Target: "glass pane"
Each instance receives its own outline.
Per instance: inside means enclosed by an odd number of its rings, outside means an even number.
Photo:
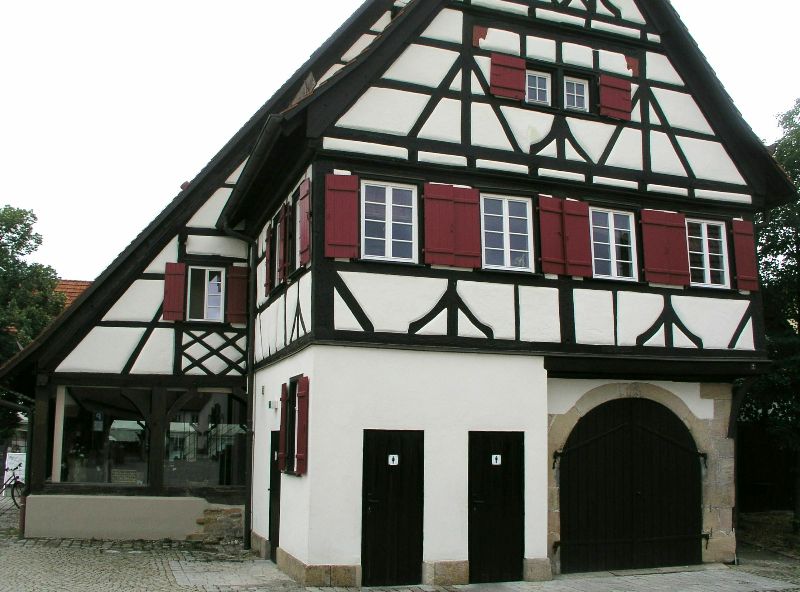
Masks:
[[[707,234],[710,239],[715,239],[719,240],[722,236],[722,230],[721,226],[714,224],[708,224],[707,227]]]
[[[704,257],[700,254],[694,253],[690,253],[690,266],[696,268],[704,268]]]
[[[575,107],[579,108],[580,109],[585,109],[585,98],[582,96],[578,96],[576,99],[575,103]]]
[[[221,307],[221,295],[217,294],[215,295],[209,295],[208,300],[208,306],[209,308],[214,307],[218,308]]]
[[[699,253],[703,252],[703,243],[702,239],[696,238],[689,238],[689,250],[693,252]]]
[[[702,237],[703,235],[702,231],[702,227],[699,223],[688,222],[687,227],[689,236],[694,237]]]
[[[486,248],[485,251],[485,261],[487,265],[498,266],[504,266],[504,252],[501,250],[490,249]]]
[[[499,216],[487,215],[484,218],[484,226],[485,230],[500,232],[504,231],[503,230],[503,218]]]
[[[715,285],[724,285],[725,283],[724,272],[716,270],[712,270],[710,275],[711,277],[711,283]]]
[[[413,210],[411,207],[398,206],[394,206],[392,210],[392,216],[394,222],[402,222],[411,223]]]
[[[143,485],[147,483],[148,449],[149,434],[146,421],[132,401],[116,389],[73,388],[69,388],[65,403],[63,453],[61,468],[61,481],[67,483],[103,483],[123,485]],[[148,396],[150,391],[139,391],[142,397]]]
[[[633,267],[631,263],[627,262],[617,262],[617,276],[625,278],[633,278]]]
[[[206,313],[206,320],[218,321],[222,321],[222,313],[221,308],[217,307],[216,308],[212,307],[208,307]]]
[[[691,271],[691,283],[705,283],[705,275],[703,269],[696,269],[692,268]]]
[[[625,261],[629,262],[632,261],[632,251],[630,247],[616,246],[616,257],[618,261]]]
[[[392,238],[396,240],[400,240],[411,241],[412,237],[413,227],[408,224],[393,224],[392,229]]]
[[[630,218],[628,215],[620,214],[614,214],[614,223],[616,228],[619,229],[630,230],[631,226],[630,225]]]
[[[405,189],[399,189],[395,188],[393,191],[393,205],[412,206],[413,202],[413,195],[411,190]]]
[[[367,185],[365,187],[365,201],[370,202],[381,203],[385,203],[386,199],[386,187]]]
[[[599,228],[595,227],[593,230],[594,234],[594,241],[602,243],[610,243],[610,233],[608,229],[604,228]]]
[[[594,253],[596,258],[601,259],[611,259],[611,249],[610,245],[602,243],[595,243]]]
[[[537,101],[544,103],[549,103],[548,98],[547,91],[545,90],[539,90],[537,93]]]
[[[503,234],[499,233],[489,232],[484,232],[485,242],[485,247],[492,248],[503,249],[504,247]]]
[[[528,237],[525,235],[519,235],[515,234],[510,236],[510,249],[518,251],[528,251]]]
[[[503,206],[501,200],[486,198],[488,199],[484,199],[484,212],[487,214],[503,215]]]
[[[719,255],[722,254],[722,242],[714,240],[710,240],[708,244],[709,250],[710,253]]]
[[[525,268],[529,268],[529,254],[525,251],[511,251],[511,267]]]
[[[372,238],[384,238],[386,233],[386,224],[383,222],[376,222],[367,221],[365,224],[365,236]]]
[[[624,245],[627,246],[631,245],[631,236],[629,231],[621,230],[616,230],[615,233],[615,240],[616,244]]]
[[[611,276],[611,263],[609,260],[597,259],[595,261],[595,270],[596,274],[606,276]]]
[[[385,240],[369,239],[365,239],[365,254],[369,256],[378,256],[382,257],[385,256]]]
[[[512,201],[508,201],[509,215],[511,216],[521,218],[527,218],[527,204],[520,202]]]
[[[592,223],[594,226],[607,227],[609,226],[609,214],[606,212],[592,211]]]
[[[413,252],[412,243],[408,242],[393,241],[392,246],[393,251],[392,256],[396,258],[413,259]]]
[[[512,233],[523,234],[527,235],[528,231],[528,225],[526,219],[514,218],[509,219],[509,231]]]
[[[187,487],[233,485],[244,485],[244,468],[246,461],[246,405],[230,395],[201,393],[184,402],[169,422],[165,439],[165,452],[164,481],[166,485]]]
[[[189,319],[204,319],[205,299],[205,280],[206,270],[198,268],[190,268],[189,289]]]
[[[711,255],[709,258],[709,262],[711,269],[720,270],[724,269],[723,261],[723,257],[716,255]]]
[[[365,205],[365,219],[382,221],[385,220],[386,214],[386,209],[384,205],[367,203]]]

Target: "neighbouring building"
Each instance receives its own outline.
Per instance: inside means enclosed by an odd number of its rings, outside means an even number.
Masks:
[[[205,509],[245,507],[245,532],[254,545],[298,581],[310,585],[440,584],[550,578],[552,574],[734,560],[734,445],[729,434],[735,379],[756,376],[767,367],[752,221],[754,213],[787,200],[795,189],[739,114],[668,0],[415,0],[369,0],[357,11],[263,107],[39,341],[0,371],[0,376],[36,399],[32,480],[26,525],[27,536],[184,537]]]

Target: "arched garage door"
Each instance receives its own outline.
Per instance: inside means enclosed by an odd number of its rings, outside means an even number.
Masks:
[[[664,406],[645,399],[624,399],[601,405],[581,419],[568,439],[560,461],[561,571],[567,573],[697,564],[702,562],[701,466],[697,448],[692,436],[682,421]]]

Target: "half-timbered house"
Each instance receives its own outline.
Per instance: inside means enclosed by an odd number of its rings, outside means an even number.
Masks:
[[[732,104],[668,0],[369,0],[302,67],[43,337],[2,371],[18,390],[36,394],[35,445],[26,535],[180,536],[208,504],[246,504],[246,529],[254,545],[296,579],[310,585],[436,584],[548,578],[556,573],[729,561],[735,556],[733,443],[727,429],[737,397],[733,380],[758,375],[767,365],[753,235],[753,213],[789,198],[791,185]]]

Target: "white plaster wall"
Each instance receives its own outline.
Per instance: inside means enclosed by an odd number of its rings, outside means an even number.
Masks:
[[[222,188],[217,190],[195,214],[187,224],[187,227],[200,228],[215,228],[218,219],[232,192],[231,188]]]
[[[104,321],[133,321],[148,322],[152,321],[164,298],[164,282],[160,280],[136,280],[126,292],[114,305],[102,319]]]
[[[175,335],[172,329],[157,328],[153,331],[144,348],[140,353],[136,361],[131,370],[132,374],[172,374],[173,372],[175,341]]]
[[[690,331],[702,339],[705,349],[727,349],[749,306],[749,300],[728,300],[703,297],[673,297],[672,302],[676,313]]]
[[[700,392],[700,383],[694,383],[658,381],[589,380],[567,379],[552,379],[547,380],[548,396],[548,413],[552,415],[560,415],[569,412],[582,397],[591,390],[607,384],[628,384],[645,382],[659,387],[671,392],[681,399],[698,419],[705,420],[714,419],[714,401],[710,399],[702,399]]]
[[[515,307],[514,298],[514,285],[508,284],[497,284],[478,282],[463,282],[458,282],[457,289],[459,295],[470,310],[481,322],[492,328],[495,339],[513,340],[516,336]]]
[[[95,327],[72,351],[57,368],[56,372],[80,372],[111,373],[116,374],[121,372],[145,332],[145,328],[123,328]]]
[[[309,473],[293,491],[283,490],[282,501],[293,495],[292,512],[307,504],[307,492],[301,484],[305,480],[311,487],[308,553],[294,555],[310,564],[360,564],[363,429],[425,430],[424,561],[466,560],[468,556],[468,431],[524,431],[526,475],[525,492],[525,556],[531,558],[547,557],[547,463],[546,376],[541,358],[517,356],[422,352],[317,346],[306,351],[314,361],[280,368],[282,377],[313,368],[310,399]],[[287,552],[304,552],[299,541],[289,538]],[[270,388],[275,389],[280,381],[276,378]]]
[[[576,340],[578,344],[597,345],[615,345],[615,323],[613,301],[613,293],[609,291],[591,290],[574,290],[574,305]]]
[[[455,62],[459,54],[453,51],[415,44],[411,44],[386,72],[383,77],[386,79],[415,84],[435,88],[441,84],[444,78]]]
[[[417,120],[430,99],[428,95],[412,92],[381,88],[370,88],[361,97],[351,109],[337,122],[336,126],[353,129],[385,133],[404,136],[408,134]]]
[[[459,11],[451,9],[444,9],[436,16],[427,29],[423,33],[421,37],[456,43],[461,43],[463,34],[463,14]]]
[[[235,258],[246,259],[248,255],[248,248],[246,243],[238,239],[228,237],[191,235],[187,237],[186,246],[186,251],[188,254],[207,255],[215,255]]]
[[[165,273],[166,263],[171,262],[176,262],[178,259],[178,238],[174,237],[160,253],[156,257],[145,270],[145,273]]]
[[[291,377],[303,374],[310,378],[311,396],[315,394],[316,381],[313,364],[314,358],[310,348],[274,365],[256,372],[254,394],[254,438],[252,492],[253,497],[252,526],[254,532],[265,539],[269,538],[270,440],[272,431],[280,430],[279,404],[282,384],[287,383]],[[282,475],[281,492],[281,521],[280,546],[294,557],[308,563],[310,493],[309,478]]]

